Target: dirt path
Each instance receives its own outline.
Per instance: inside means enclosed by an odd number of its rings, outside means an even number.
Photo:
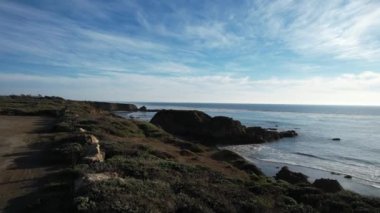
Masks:
[[[38,132],[42,132],[50,127],[53,121],[52,119],[43,117],[31,116],[0,116],[0,212],[13,212],[20,208],[26,201],[26,195],[38,189],[39,185],[39,179],[52,172],[51,168],[43,162],[42,155],[42,150],[37,148],[32,148],[32,143],[37,140]]]

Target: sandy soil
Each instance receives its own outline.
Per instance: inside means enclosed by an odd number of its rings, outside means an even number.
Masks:
[[[52,119],[43,117],[31,116],[0,116],[0,212],[15,212],[24,205],[28,195],[40,186],[39,180],[52,171],[52,169],[43,162],[41,148],[32,147],[37,140],[39,134],[49,129],[53,121]]]

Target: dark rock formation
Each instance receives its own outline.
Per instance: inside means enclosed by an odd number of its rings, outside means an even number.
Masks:
[[[340,141],[342,139],[338,138],[332,138],[333,141]]]
[[[321,189],[326,192],[333,193],[339,192],[340,191],[344,189],[342,187],[337,180],[327,179],[323,179],[323,178],[321,179],[317,179],[313,184],[314,187]]]
[[[190,136],[195,137],[204,135],[205,128],[204,124],[208,123],[211,119],[211,117],[205,113],[200,111],[193,111],[171,110],[162,110],[157,112],[150,122],[170,133],[183,136]]]
[[[227,117],[221,116],[217,116],[212,118],[209,122],[204,125],[205,127],[205,133],[210,135],[211,137],[216,138],[230,138],[239,137],[242,135],[246,134],[246,129],[240,122]]]
[[[280,171],[276,174],[275,179],[278,180],[280,179],[288,182],[292,184],[303,183],[308,183],[307,178],[309,178],[305,175],[301,173],[293,172],[288,169],[289,168],[285,166],[283,167],[282,167]]]
[[[294,131],[279,132],[258,127],[246,127],[238,121],[228,117],[220,116],[212,117],[203,112],[194,110],[161,110],[155,114],[155,115],[150,122],[160,127],[166,131],[172,134],[199,140],[201,142],[208,145],[215,144],[238,144],[261,143],[269,141],[277,140],[284,137],[293,137],[298,134]]]
[[[146,106],[143,106],[139,108],[139,111],[143,111],[143,112],[147,111],[147,110]]]
[[[352,176],[350,175],[345,175],[344,178],[348,179],[352,179]]]
[[[111,111],[137,111],[138,109],[136,105],[132,104],[113,103],[106,102],[86,102],[89,104],[94,107],[102,110]]]
[[[330,174],[335,175],[342,175],[340,173],[334,172],[330,172]]]
[[[294,130],[287,130],[289,131],[280,132],[280,136],[281,138],[290,137],[294,137],[298,135]]]

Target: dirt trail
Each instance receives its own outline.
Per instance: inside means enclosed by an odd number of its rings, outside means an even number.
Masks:
[[[32,144],[37,140],[38,132],[42,132],[50,127],[53,121],[52,119],[43,117],[31,116],[0,116],[0,212],[13,212],[22,207],[26,200],[26,195],[38,189],[39,185],[39,180],[52,171],[50,167],[46,165],[42,158],[43,154],[41,149],[33,148]]]

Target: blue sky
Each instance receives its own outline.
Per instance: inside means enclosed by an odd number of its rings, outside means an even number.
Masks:
[[[86,0],[44,1],[4,1],[0,2],[0,94],[32,94],[55,95],[76,99],[122,101],[224,102],[243,103],[338,104],[380,105],[380,1],[350,1],[346,0],[326,1],[309,0],[247,1],[218,1],[186,0],[168,1],[94,1]]]

